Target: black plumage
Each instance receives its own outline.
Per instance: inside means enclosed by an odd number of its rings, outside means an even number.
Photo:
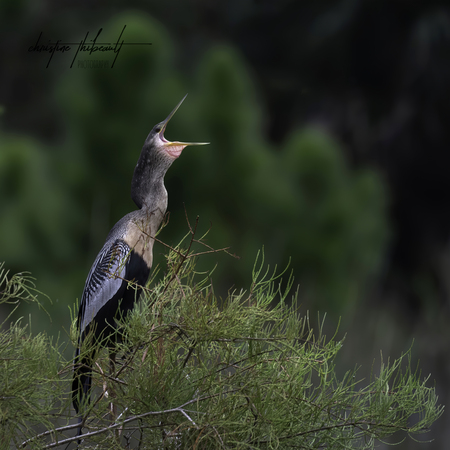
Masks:
[[[202,145],[203,143],[170,142],[165,139],[164,132],[167,124],[183,101],[185,96],[167,118],[152,129],[145,142],[133,175],[131,186],[131,196],[139,209],[128,214],[116,223],[108,235],[105,243],[94,262],[87,278],[80,304],[78,316],[78,325],[79,339],[75,357],[72,389],[73,393],[73,406],[79,415],[82,403],[89,401],[89,391],[91,387],[92,367],[95,357],[94,351],[85,353],[80,358],[80,348],[88,335],[93,341],[89,345],[100,342],[104,346],[116,338],[115,328],[116,318],[125,316],[133,307],[140,293],[140,287],[145,285],[149,277],[152,261],[153,238],[161,224],[167,208],[167,192],[164,185],[164,176],[170,166],[187,145]],[[79,417],[80,425],[77,435],[81,435],[82,417]],[[134,288],[128,287],[131,281]]]

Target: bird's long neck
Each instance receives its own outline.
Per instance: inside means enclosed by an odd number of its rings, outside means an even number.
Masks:
[[[133,200],[140,209],[145,209],[150,212],[156,208],[160,208],[165,204],[163,215],[167,206],[167,192],[164,185],[164,176],[172,161],[159,151],[149,151],[145,145],[134,171],[131,186],[131,196]]]

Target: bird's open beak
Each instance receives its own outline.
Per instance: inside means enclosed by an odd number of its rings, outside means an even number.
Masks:
[[[170,120],[186,98],[187,94],[186,94],[169,115],[162,123],[162,127],[159,133],[160,138],[163,143],[168,154],[174,158],[178,158],[183,150],[186,146],[199,145],[206,145],[210,142],[189,142],[169,141],[164,137],[164,133],[167,125]]]

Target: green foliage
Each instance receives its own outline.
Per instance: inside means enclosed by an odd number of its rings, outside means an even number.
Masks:
[[[68,220],[74,216],[68,212],[66,216],[59,214],[63,206],[64,201],[60,187],[61,181],[57,175],[57,165],[48,156],[44,148],[35,141],[15,136],[9,136],[0,131],[0,145],[2,149],[0,153],[0,191],[2,195],[2,220],[0,224],[0,234],[6,237],[2,242],[2,256],[12,264],[16,266],[26,260],[28,265],[42,263],[42,254],[49,256],[50,262],[54,259],[61,261],[64,254],[70,251],[72,247],[60,229],[68,225]]]
[[[66,414],[67,410],[63,411],[64,400],[67,396],[66,381],[61,376],[64,363],[61,356],[61,348],[58,344],[54,344],[43,332],[33,336],[30,330],[31,326],[26,326],[19,320],[5,329],[6,323],[2,324],[0,334],[0,443],[9,443],[18,449],[24,437],[36,434],[37,427],[54,428],[59,416]],[[8,273],[0,264],[0,304],[5,303],[13,304],[16,308],[22,300],[38,304],[37,295],[32,278],[25,274],[16,274],[9,278]]]
[[[303,276],[308,280],[306,289],[322,307],[330,312],[336,312],[354,307],[356,302],[367,288],[381,265],[383,254],[380,250],[387,240],[388,234],[384,212],[386,204],[384,188],[378,175],[369,170],[361,170],[353,172],[348,168],[337,143],[318,129],[307,129],[294,133],[285,145],[283,159],[285,177],[291,182],[291,206],[285,209],[282,218],[283,228],[281,232],[295,236],[291,248],[293,266],[303,268]]]
[[[2,207],[2,219],[0,223],[0,241],[2,252],[2,257],[13,271],[27,270],[40,280],[41,286],[51,298],[57,299],[52,305],[45,296],[41,298],[57,323],[62,323],[61,317],[67,316],[67,303],[58,303],[58,299],[65,298],[68,293],[73,298],[77,292],[71,288],[71,281],[76,270],[69,270],[78,254],[73,235],[79,230],[80,216],[77,203],[67,199],[68,186],[65,171],[60,169],[60,157],[49,152],[48,148],[34,140],[5,133],[0,128],[0,196]],[[41,310],[35,313],[34,326],[42,330],[41,323],[49,324]],[[26,314],[30,307],[19,304],[13,319]],[[0,322],[9,314],[11,308],[0,305]],[[62,330],[58,328],[53,334],[58,334]]]
[[[369,381],[358,380],[356,368],[339,377],[335,370],[334,360],[343,343],[335,337],[328,339],[322,333],[322,324],[314,331],[307,316],[302,316],[297,309],[297,294],[290,296],[294,279],[290,276],[284,284],[280,275],[265,269],[264,253],[260,253],[253,269],[249,290],[231,291],[222,301],[215,295],[210,273],[199,273],[196,268],[199,257],[206,259],[217,252],[194,237],[197,225],[190,232],[187,250],[180,245],[167,251],[167,271],[161,279],[145,288],[143,297],[127,319],[118,324],[124,339],[108,350],[100,350],[98,360],[94,367],[94,388],[91,404],[86,406],[82,448],[122,448],[126,445],[141,448],[246,448],[374,448],[376,441],[400,431],[405,435],[425,432],[442,413],[434,389],[427,386],[429,379],[412,370],[408,354],[382,365]],[[67,391],[71,381],[68,364],[44,335],[32,336],[17,322],[1,335],[0,357],[3,383],[0,399],[3,440],[18,448],[23,443],[34,448],[51,448],[74,442],[75,426],[67,415],[70,399]],[[22,275],[4,282],[3,301],[17,297],[34,299],[33,288]],[[110,367],[109,354],[116,353],[115,365]],[[14,286],[21,286],[23,294]]]

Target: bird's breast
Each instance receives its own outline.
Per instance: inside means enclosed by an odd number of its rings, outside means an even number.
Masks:
[[[126,232],[123,239],[130,247],[135,252],[141,257],[150,269],[152,265],[153,253],[154,237],[161,223],[163,216],[162,212],[159,209],[150,213],[144,214],[139,218],[135,218],[129,222]]]

